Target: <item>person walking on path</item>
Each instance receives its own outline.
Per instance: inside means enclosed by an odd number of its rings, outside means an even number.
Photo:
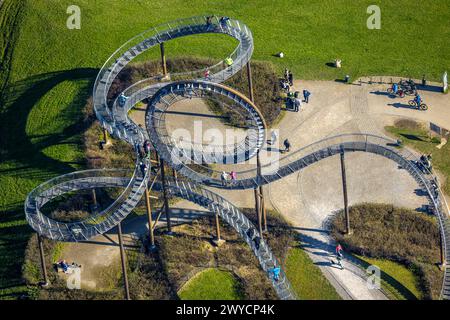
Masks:
[[[231,171],[230,175],[232,182],[233,185],[237,183],[237,173],[235,171]]]
[[[283,145],[284,143],[285,150],[282,152],[289,152],[290,150],[291,145],[288,139],[285,139]]]
[[[311,94],[308,90],[304,89],[306,90],[303,90],[304,101],[305,103],[309,103],[309,98],[311,95]]]
[[[280,271],[281,273],[281,269],[278,265],[277,267],[275,267],[272,269],[273,275],[274,280],[277,282],[279,281]]]
[[[339,268],[344,269],[341,261],[343,257],[342,250],[343,252],[342,246],[338,243],[335,250],[337,259],[337,264],[341,267]]]
[[[207,69],[204,74],[205,80],[206,80],[210,81],[211,79],[210,75],[210,71],[211,70]]]
[[[147,165],[145,163],[141,162],[140,163],[140,168],[142,176],[145,177],[147,170]]]
[[[271,140],[269,142],[270,145],[274,145],[276,142],[278,138],[278,134],[277,134],[276,130],[273,130],[271,134]]]
[[[222,184],[223,186],[227,186],[228,174],[224,171],[223,170],[221,177]]]

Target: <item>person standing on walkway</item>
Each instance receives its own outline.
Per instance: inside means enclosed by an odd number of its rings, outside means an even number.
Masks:
[[[292,85],[293,87],[293,75],[291,71],[289,71],[288,77],[288,81],[291,87]]]
[[[285,80],[288,84],[289,82],[289,76],[290,72],[289,69],[285,68],[284,77]]]
[[[283,145],[284,143],[284,148],[285,146],[284,152],[289,152],[290,150],[291,145],[288,139],[285,139]]]
[[[309,103],[309,98],[311,95],[311,94],[308,90],[304,89],[306,90],[303,90],[304,101],[305,103]]]
[[[299,112],[301,108],[302,102],[300,98],[296,97],[295,99],[294,97],[294,110],[295,112]]]

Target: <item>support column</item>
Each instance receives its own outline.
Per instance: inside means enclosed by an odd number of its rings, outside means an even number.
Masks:
[[[221,238],[220,226],[219,215],[217,209],[216,210],[215,214],[214,212],[215,219],[216,237],[217,238],[213,239],[213,243],[218,247],[220,247],[226,241]]]
[[[39,249],[41,266],[43,277],[43,283],[41,283],[41,286],[45,287],[49,285],[46,267],[45,260],[43,245],[42,237],[38,234],[37,235],[38,245]]]
[[[445,270],[446,260],[444,249],[444,245],[443,241],[442,234],[443,233],[439,232],[440,238],[440,255],[441,261],[440,268],[441,270]]]
[[[215,219],[216,231],[216,235],[217,241],[219,241],[220,243],[221,239],[220,226],[219,217],[218,213],[215,213]]]
[[[163,71],[163,75],[166,76],[167,76],[167,69],[165,53],[164,42],[160,43],[161,61]]]
[[[267,231],[267,227],[266,214],[264,196],[263,187],[259,185],[259,188],[255,189],[255,203],[256,212],[258,219],[259,230],[262,237],[262,218],[264,218],[264,230]],[[250,61],[246,64],[248,83],[249,97],[252,102],[254,102],[254,95],[252,78],[251,65]],[[258,151],[257,156],[257,175],[260,176],[261,174],[261,169],[260,156]]]
[[[249,97],[252,102],[254,102],[254,98],[253,87],[252,80],[251,65],[250,61],[249,61],[246,66],[247,66],[247,75],[248,81]]]
[[[110,144],[110,142],[108,138],[108,133],[106,129],[107,128],[102,128],[103,134],[104,145],[106,145]]]
[[[92,198],[93,204],[96,209],[97,205],[97,200],[95,188],[93,189],[92,190]]]
[[[343,150],[342,150],[340,155],[341,163],[341,169],[342,177],[343,189],[344,203],[345,217],[346,229],[345,234],[350,235],[351,233],[349,213],[348,201],[347,184],[346,178],[345,159],[345,154]]]
[[[129,289],[127,272],[126,259],[125,253],[123,245],[123,239],[122,235],[121,222],[119,222],[118,226],[117,224],[119,243],[122,268],[123,275],[124,279],[124,283],[125,295],[126,300],[131,300],[130,295]]]
[[[149,228],[150,250],[155,248],[155,243],[153,229],[152,213],[151,208],[150,198],[150,194],[147,185],[145,192],[146,204],[148,220]]]
[[[261,207],[262,215],[264,230],[266,232],[268,231],[267,222],[267,217],[266,213],[265,202],[264,195],[263,186],[260,186],[259,188],[259,192],[261,196]]]
[[[162,181],[163,193],[164,202],[165,216],[166,214],[168,232],[169,234],[172,233],[171,223],[170,214],[170,210],[169,206],[168,201],[166,186],[165,173],[164,162],[161,158],[160,160],[161,176]]]
[[[177,179],[177,171],[174,169],[172,169],[172,175],[175,180]]]
[[[260,195],[258,189],[260,188],[256,188],[254,189],[255,203],[255,209],[257,217],[258,226],[258,230],[260,234],[261,238],[263,236],[262,223],[261,215],[260,202]]]

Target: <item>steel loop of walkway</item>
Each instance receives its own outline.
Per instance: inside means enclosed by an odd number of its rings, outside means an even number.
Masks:
[[[265,137],[265,122],[255,105],[241,94],[219,83],[225,81],[242,69],[250,60],[253,50],[253,36],[247,26],[240,21],[231,19],[223,23],[215,15],[210,23],[206,23],[206,15],[174,21],[148,30],[129,40],[108,59],[99,73],[94,86],[93,98],[95,113],[101,125],[112,135],[133,145],[142,144],[146,139],[150,139],[161,158],[186,178],[168,179],[167,185],[171,194],[191,201],[217,213],[239,233],[252,249],[263,270],[267,272],[280,264],[256,228],[242,212],[227,200],[202,186],[235,189],[248,189],[271,183],[323,159],[345,152],[366,152],[376,154],[393,160],[409,173],[426,192],[432,210],[438,219],[446,261],[450,259],[448,208],[436,177],[430,173],[421,171],[417,165],[418,157],[404,148],[399,148],[396,142],[385,138],[367,134],[357,134],[341,135],[324,139],[295,151],[280,159],[275,170],[270,163],[263,163],[260,175],[256,169],[240,171],[236,183],[223,186],[220,180],[220,173],[200,164],[205,160],[202,150],[193,153],[193,160],[201,166],[201,170],[196,171],[178,159],[176,155],[186,155],[186,150],[168,137],[165,125],[164,112],[174,103],[192,93],[202,98],[206,92],[219,95],[225,95],[247,111],[255,128],[240,145],[233,145],[221,154],[215,154],[213,162],[227,162],[232,154],[238,154],[245,159],[249,159],[262,149]],[[90,170],[71,173],[53,179],[40,185],[29,194],[25,202],[25,214],[30,226],[42,236],[59,241],[84,241],[104,233],[118,225],[136,206],[142,197],[148,183],[151,170],[147,170],[144,177],[137,162],[134,170]],[[159,76],[142,80],[130,86],[123,92],[128,98],[122,107],[117,98],[108,96],[113,81],[128,63],[148,49],[175,38],[203,33],[217,33],[231,36],[239,41],[239,45],[230,56],[234,62],[231,66],[221,62],[208,68],[212,76],[207,81],[203,80],[205,69],[175,74],[163,78]],[[80,222],[65,223],[54,220],[42,214],[40,208],[54,198],[73,191],[105,187],[120,187],[125,189],[109,207]],[[145,99],[149,100],[146,116],[147,132],[129,119],[128,113],[135,105]],[[270,279],[280,299],[294,299],[295,295],[283,270],[278,281]],[[445,299],[450,297],[450,277],[446,264],[442,295]],[[255,247],[255,237],[259,237],[262,241],[259,247]],[[249,229],[253,229],[253,237],[249,237]],[[160,188],[159,182],[154,184],[154,188]]]

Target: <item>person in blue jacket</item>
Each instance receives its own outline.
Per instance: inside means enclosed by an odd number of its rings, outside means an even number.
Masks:
[[[415,101],[418,108],[420,108],[421,103],[422,105],[422,99],[421,97],[417,92],[416,95],[414,99],[414,101]]]

